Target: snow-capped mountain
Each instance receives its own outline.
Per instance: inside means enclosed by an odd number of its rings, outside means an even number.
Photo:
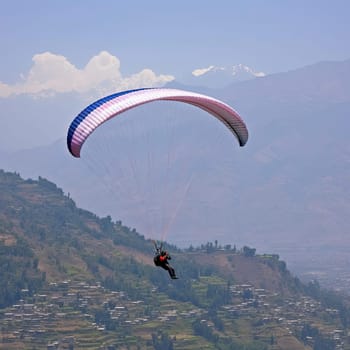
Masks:
[[[199,68],[192,71],[191,76],[186,79],[186,83],[193,85],[198,85],[215,88],[222,87],[226,86],[234,82],[236,82],[253,79],[259,77],[264,77],[266,74],[263,72],[257,71],[243,64],[239,64],[235,65],[226,67],[211,65],[205,68]]]

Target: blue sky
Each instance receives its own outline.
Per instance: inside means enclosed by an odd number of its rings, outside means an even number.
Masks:
[[[146,1],[78,0],[72,1],[14,0],[1,2],[0,27],[0,45],[2,49],[0,72],[0,82],[8,84],[16,83],[20,79],[20,75],[26,75],[32,66],[32,57],[38,53],[49,52],[66,57],[68,61],[80,69],[95,55],[102,51],[106,51],[120,59],[121,71],[126,75],[134,74],[145,68],[150,68],[157,74],[167,74],[179,79],[193,70],[211,65],[231,65],[242,63],[268,74],[297,68],[323,60],[342,60],[350,58],[350,46],[349,42],[350,24],[348,17],[350,10],[350,2],[341,0],[327,1],[252,0],[242,1],[224,0],[198,2],[186,0],[168,1]]]

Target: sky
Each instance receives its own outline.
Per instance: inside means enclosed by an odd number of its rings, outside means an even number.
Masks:
[[[154,0],[145,1],[79,0],[72,1],[22,0],[2,0],[0,18],[0,45],[2,54],[0,60],[0,149],[26,148],[36,146],[42,141],[46,144],[64,133],[68,118],[94,99],[117,91],[147,86],[162,86],[172,81],[185,82],[197,72],[206,72],[212,66],[225,67],[243,64],[260,76],[291,70],[326,60],[344,60],[350,58],[349,29],[350,2],[346,0],[248,0],[236,1],[230,0],[200,1],[178,0],[173,2]],[[83,98],[81,105],[70,107],[64,95],[73,93]],[[57,131],[51,135],[40,127],[44,119]],[[31,133],[17,130],[21,119],[29,128],[35,126]],[[58,119],[62,101],[66,101],[64,124]],[[48,106],[56,112],[49,121],[44,114]],[[38,138],[39,133],[47,137]],[[7,116],[12,117],[12,125]]]
[[[311,0],[307,1],[293,0],[251,0],[243,1],[223,0],[199,2],[186,0],[168,1],[151,0],[147,1],[75,0],[48,1],[40,0],[2,0],[0,19],[0,45],[2,52],[0,70],[0,81],[4,84],[14,84],[25,78],[33,65],[33,56],[46,52],[65,57],[72,65],[81,69],[96,55],[105,51],[118,58],[123,75],[129,76],[147,68],[159,75],[170,75],[180,79],[194,70],[214,65],[231,65],[242,63],[268,74],[297,68],[324,60],[343,60],[350,57],[350,46],[349,42],[350,24],[348,17],[350,10],[350,2],[346,0]]]

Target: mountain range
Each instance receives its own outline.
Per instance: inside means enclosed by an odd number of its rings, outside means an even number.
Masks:
[[[87,161],[69,158],[64,138],[49,146],[1,154],[0,168],[17,171],[25,177],[45,176],[73,195],[79,205],[102,215],[110,215],[137,229],[147,236],[165,237],[171,242],[184,246],[216,239],[221,242],[253,245],[259,250],[278,251],[291,267],[296,269],[308,267],[308,271],[320,272],[326,269],[329,277],[334,275],[330,268],[346,267],[346,253],[350,247],[349,231],[350,193],[348,183],[350,176],[350,146],[348,134],[350,127],[350,60],[339,62],[323,62],[292,71],[247,80],[216,89],[186,86],[173,82],[168,86],[194,90],[217,97],[233,106],[246,122],[251,136],[246,147],[240,149],[230,134],[212,118],[187,106],[148,105],[129,113],[130,121],[115,129],[107,127],[101,130],[100,138],[86,145]],[[118,158],[117,167],[107,168]]]

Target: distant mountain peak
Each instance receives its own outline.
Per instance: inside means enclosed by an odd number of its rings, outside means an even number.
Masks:
[[[249,67],[241,63],[239,64],[227,67],[223,67],[211,65],[206,68],[202,68],[196,69],[192,71],[192,76],[199,77],[205,75],[209,73],[217,73],[222,72],[228,74],[232,76],[236,76],[242,73],[246,73],[252,76],[253,77],[264,77],[266,74],[263,72],[258,72]]]
[[[232,75],[234,75],[234,76],[243,72],[243,73],[247,73],[254,77],[263,77],[267,75],[263,72],[259,72],[255,71],[251,68],[243,64],[239,64],[231,67],[232,71]]]
[[[211,65],[207,67],[195,69],[191,73],[190,83],[197,85],[204,85],[210,87],[221,87],[234,82],[242,81],[251,79],[259,77],[263,77],[266,75],[264,72],[256,71],[252,68],[241,63],[236,65],[230,66],[219,66]]]
[[[202,68],[196,69],[193,71],[192,70],[192,75],[196,77],[198,77],[207,74],[209,72],[213,72],[222,71],[226,69],[223,67],[217,67],[213,65],[210,65],[210,66],[206,68]]]

